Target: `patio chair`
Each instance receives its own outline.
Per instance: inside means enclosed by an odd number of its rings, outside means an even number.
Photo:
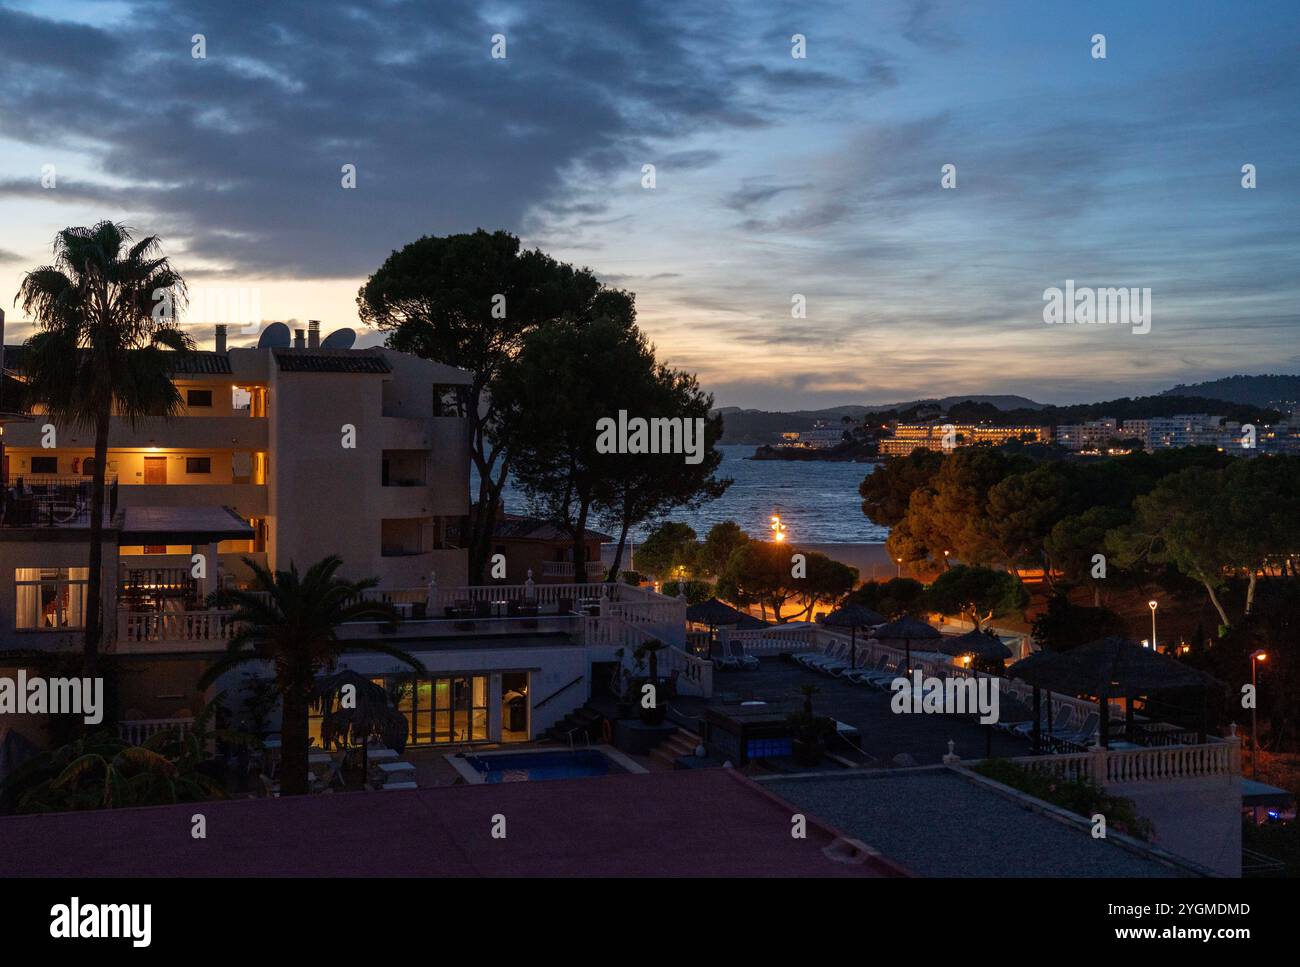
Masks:
[[[888,656],[882,656],[872,665],[863,666],[845,671],[841,677],[858,684],[862,684],[866,678],[884,671],[889,662]]]
[[[822,665],[833,662],[841,661],[847,646],[837,642],[833,642],[823,652],[810,654],[803,658],[800,663],[808,667],[815,669]]]
[[[907,673],[905,658],[899,658],[882,673],[871,676],[866,679],[865,684],[878,690],[887,691],[891,690],[893,682],[900,677],[905,677]]]
[[[1061,743],[1076,746],[1086,747],[1098,733],[1100,720],[1099,712],[1089,713],[1080,729],[1072,732],[1061,734],[1052,733],[1051,740],[1053,744]]]
[[[1033,714],[1031,706],[1022,698],[1012,694],[1002,702],[999,712],[999,721],[993,724],[995,729],[1005,732],[1010,732],[1018,725],[1028,722],[1032,722]]]
[[[744,650],[743,646],[739,641],[729,640],[727,645],[729,656],[737,662],[737,666],[747,670],[757,670],[760,664],[759,659],[755,656],[748,655]]]
[[[1042,720],[1042,729],[1044,733],[1060,734],[1064,735],[1070,733],[1070,723],[1073,716],[1073,707],[1063,703],[1049,729],[1047,724],[1050,720],[1050,708],[1043,709]],[[1025,735],[1032,735],[1033,729],[1033,724],[1032,720],[1016,725],[1013,730],[1016,734]]]

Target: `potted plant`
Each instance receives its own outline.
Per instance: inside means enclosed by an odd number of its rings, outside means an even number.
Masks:
[[[659,724],[666,718],[668,694],[667,683],[658,678],[658,653],[667,647],[664,643],[651,639],[639,646],[634,653],[639,668],[648,663],[648,677],[634,679],[633,700],[637,703],[641,720],[646,724],[655,725]],[[654,705],[646,706],[643,702],[646,684],[653,686]]]
[[[805,700],[802,709],[789,715],[787,720],[791,729],[793,754],[797,763],[803,766],[814,767],[820,763],[825,753],[826,741],[834,728],[833,720],[815,714],[811,697],[821,691],[814,685],[808,684],[800,688]]]

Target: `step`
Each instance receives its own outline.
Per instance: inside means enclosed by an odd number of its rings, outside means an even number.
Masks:
[[[671,766],[675,765],[675,761],[679,756],[676,754],[665,751],[660,746],[650,752],[650,758],[660,761]]]

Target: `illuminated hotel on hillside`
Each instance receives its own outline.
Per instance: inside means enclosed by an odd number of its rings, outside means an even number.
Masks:
[[[894,426],[893,435],[880,441],[878,453],[882,456],[906,456],[916,449],[943,450],[951,446],[999,445],[1012,440],[1043,443],[1050,442],[1050,428],[1037,426],[1021,426],[1005,427],[979,424],[924,423],[914,424],[899,423]]]

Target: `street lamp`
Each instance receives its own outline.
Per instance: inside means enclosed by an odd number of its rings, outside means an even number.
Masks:
[[[947,570],[949,566],[949,559],[950,551],[946,549],[943,551],[945,562],[945,570]]]
[[[1257,708],[1258,704],[1257,683],[1257,667],[1267,659],[1266,651],[1258,650],[1251,654],[1252,686],[1253,697],[1252,714],[1251,740],[1252,752],[1251,756],[1252,768],[1252,779],[1257,779],[1258,753],[1257,722]]]
[[[779,513],[774,513],[771,517],[770,527],[773,535],[773,540],[777,542],[783,542],[786,538],[786,528],[781,519]]]
[[[901,570],[903,559],[901,558],[896,559],[897,565],[897,576],[901,578]]]
[[[1153,599],[1147,602],[1150,609],[1152,617],[1152,634],[1151,638],[1152,644],[1152,649],[1158,651],[1156,628],[1156,611],[1159,603]]]

